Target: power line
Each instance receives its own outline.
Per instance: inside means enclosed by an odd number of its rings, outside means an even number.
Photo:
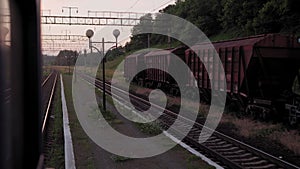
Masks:
[[[133,8],[140,0],[136,0],[132,6],[128,9],[125,11],[127,11]]]

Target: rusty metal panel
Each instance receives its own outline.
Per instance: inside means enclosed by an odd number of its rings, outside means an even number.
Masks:
[[[260,41],[255,45],[258,47],[268,47],[285,48],[300,48],[300,44],[297,42],[297,38],[298,37],[289,35],[275,34],[269,34],[265,36],[265,38]]]
[[[226,77],[227,88],[227,92],[238,93],[244,77],[244,72],[239,69],[244,69],[249,63],[253,54],[253,48],[255,44],[265,38],[265,35],[258,35],[260,36],[255,36],[226,41],[221,41],[213,43],[216,50],[223,65],[225,73],[225,77],[223,77],[219,74],[219,65],[217,65],[213,59],[213,56],[217,54],[213,50],[208,44],[200,44],[192,47],[193,50],[202,49],[203,52],[199,52],[198,54],[202,53],[201,60],[199,64],[199,69],[196,69],[197,66],[193,64],[188,64],[194,73],[196,79],[197,79],[199,87],[207,89],[211,89],[212,87],[216,90],[224,90],[225,79]],[[242,57],[246,57],[242,59],[244,59],[247,64],[243,66],[241,61]],[[241,56],[240,47],[241,45],[243,48],[243,56]],[[195,53],[189,49],[185,54],[191,53]],[[203,63],[206,63],[208,67],[205,68]],[[210,84],[210,76],[213,84]],[[210,75],[207,73],[211,71]],[[188,55],[192,57],[192,54]],[[186,57],[186,60],[190,59]],[[195,72],[199,71],[199,73]]]
[[[197,55],[201,57],[201,60],[199,64],[199,68],[195,68],[198,67],[192,63],[188,64],[195,76],[198,82],[198,86],[201,88],[210,89],[212,85],[214,90],[215,88],[217,90],[222,88],[222,83],[225,82],[226,77],[227,91],[233,93],[240,93],[241,86],[245,83],[247,83],[247,78],[245,81],[245,74],[247,69],[253,69],[248,67],[253,57],[258,57],[254,51],[255,49],[260,51],[260,55],[266,58],[290,58],[294,59],[299,58],[300,49],[300,45],[297,41],[297,38],[294,36],[289,36],[277,34],[268,34],[264,35],[260,35],[247,37],[224,41],[214,42],[213,45],[216,50],[223,65],[225,73],[225,78],[218,74],[219,70],[218,65],[214,64],[211,58],[211,46],[206,43],[196,45],[191,48],[195,51],[199,51]],[[192,49],[188,49],[186,53],[186,60],[189,60],[189,56],[194,56]],[[213,78],[212,80],[213,84],[209,83],[209,77]],[[208,75],[209,70],[213,70],[211,76]],[[209,67],[205,68],[203,63],[206,63]]]

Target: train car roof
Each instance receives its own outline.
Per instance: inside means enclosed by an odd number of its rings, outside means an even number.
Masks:
[[[147,53],[149,52],[147,51],[143,51],[141,52],[136,52],[130,55],[126,56],[126,58],[133,58],[141,56],[146,54]]]
[[[260,35],[246,37],[228,40],[213,42],[212,43],[215,49],[231,47],[247,46],[272,47],[277,47],[296,48],[300,48],[300,44],[298,43],[297,42],[297,38],[294,36],[278,34],[264,34]],[[191,48],[195,50],[201,48],[211,48],[211,44],[209,43],[201,43],[193,46]]]
[[[145,55],[145,57],[159,55],[168,55],[175,52],[175,51],[180,50],[184,50],[188,47],[182,46],[180,46],[175,48],[161,49],[153,51],[150,52]]]

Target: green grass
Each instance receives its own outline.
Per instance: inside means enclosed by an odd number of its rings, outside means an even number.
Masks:
[[[222,33],[209,37],[209,38],[211,42],[220,41],[232,39],[236,37],[237,37],[236,33],[232,32],[234,33]]]
[[[114,104],[113,101],[112,97],[107,94],[106,95],[106,99],[107,103],[111,104],[112,106]],[[102,100],[103,97],[102,90],[99,90],[97,87],[95,90],[96,95],[100,97],[101,97]],[[101,103],[102,105],[102,101],[101,99]]]
[[[198,156],[192,154],[188,155],[188,156],[186,160],[187,162],[187,169],[214,169],[215,167],[208,165],[203,161],[198,161],[201,159]]]
[[[112,113],[112,112],[108,110],[104,111],[101,105],[99,105],[100,112],[101,112],[104,118],[108,123],[112,124],[116,119],[116,115]]]
[[[153,135],[157,135],[163,132],[162,131],[162,130],[160,126],[157,122],[151,122],[149,123],[134,123],[140,131],[146,134]]]
[[[111,79],[115,71],[115,70],[120,63],[124,60],[125,56],[121,56],[119,57],[118,57],[111,61],[107,61],[105,64],[105,76],[107,80]],[[102,66],[103,65],[99,66],[97,73],[97,77],[101,79],[102,79]],[[123,68],[123,67],[124,66],[120,67]],[[123,69],[120,70],[123,71]]]
[[[155,135],[160,134],[162,131],[158,123],[156,122],[152,122],[150,123],[134,123],[140,131],[146,134]],[[115,115],[111,112],[109,110],[105,111],[103,109],[101,103],[102,105],[102,101],[99,105],[99,107],[105,120],[109,122],[111,124],[122,124],[123,122],[115,117],[117,116]],[[107,95],[106,96],[106,100],[108,104],[114,105],[113,101],[111,96]],[[102,92],[98,90],[94,90],[96,91],[96,95],[100,96],[102,99]],[[125,110],[124,108],[124,111],[131,111],[129,110]]]
[[[131,158],[120,156],[116,155],[112,155],[110,158],[115,162],[124,162],[130,160]]]
[[[106,68],[109,69],[114,69],[124,60],[125,56],[121,56],[119,57],[118,57],[111,61],[106,62]]]
[[[177,47],[181,45],[181,43],[179,42],[173,42],[170,44],[166,44],[168,43],[163,44],[159,44],[151,46],[149,47],[151,48],[164,49]]]
[[[104,118],[108,123],[112,125],[113,124],[123,124],[123,121],[119,119],[117,119],[116,115],[112,113],[112,112],[108,110],[104,111],[102,105],[102,99],[100,104],[99,102],[98,105],[98,106],[101,111],[102,114]],[[114,105],[114,104],[112,99],[113,98],[108,95],[106,95],[106,100],[108,104]],[[96,91],[96,95],[102,98],[103,96],[101,91],[99,90],[94,90]]]
[[[43,67],[43,69],[42,76],[47,77],[52,71],[52,69],[48,67]]]
[[[191,162],[196,160],[200,158],[199,157],[193,154],[191,154],[187,159],[188,162]]]
[[[115,121],[114,119],[112,123],[115,124],[123,124],[123,121],[118,119],[115,119]]]
[[[271,135],[275,132],[282,132],[283,130],[284,129],[279,127],[276,127],[272,128],[266,128],[258,130],[254,135],[254,137],[267,137]]]

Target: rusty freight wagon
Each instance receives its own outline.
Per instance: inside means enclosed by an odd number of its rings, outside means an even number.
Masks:
[[[171,69],[176,69],[177,60],[173,59],[173,58],[177,56],[183,61],[185,62],[185,56],[184,58],[186,48],[188,47],[183,46],[175,48],[158,50],[156,50],[148,53],[144,56],[145,58],[145,62],[147,70],[146,71],[145,81],[147,81],[148,87],[168,88],[171,92],[175,90],[177,94],[178,92],[178,88],[177,88],[175,80],[170,76],[168,72],[171,72]],[[179,70],[177,71],[181,71],[177,73],[183,74],[183,78],[188,76],[187,75],[187,70]],[[155,69],[151,68],[155,65],[158,65],[159,69]]]
[[[297,38],[294,36],[275,34],[260,35],[213,43],[213,48],[208,44],[205,43],[196,45],[186,51],[186,60],[195,77],[202,96],[209,101],[211,90],[227,90],[229,102],[235,102],[253,115],[262,118],[266,118],[272,112],[282,110],[288,99],[287,93],[291,90],[294,80],[300,66],[300,45]],[[219,56],[225,72],[225,77],[220,74],[219,65],[214,61],[213,56]],[[189,86],[195,86],[196,84],[189,81]],[[194,50],[201,59],[201,62],[194,52]],[[205,63],[209,66],[205,67],[203,63]],[[209,78],[211,78],[212,84],[210,82]],[[224,88],[226,82],[227,88]]]

